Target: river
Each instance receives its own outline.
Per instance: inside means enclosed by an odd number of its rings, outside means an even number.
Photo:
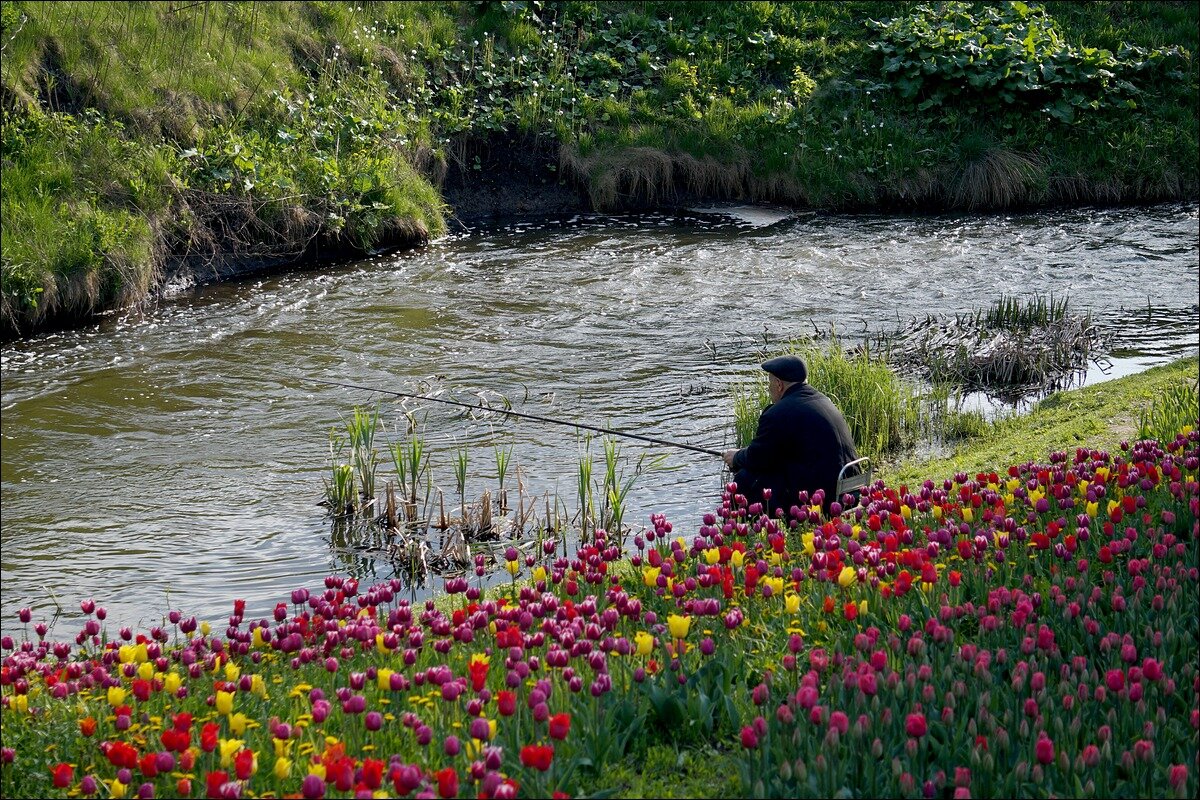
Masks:
[[[313,377],[412,391],[435,385],[448,397],[472,401],[479,391],[503,393],[516,410],[620,428],[715,449],[731,444],[729,384],[755,374],[763,345],[832,325],[846,338],[895,326],[910,316],[971,310],[1007,293],[1068,296],[1074,311],[1091,311],[1119,340],[1112,366],[1088,371],[1091,383],[1196,351],[1198,208],[1188,205],[1142,209],[1053,211],[1015,215],[910,217],[798,214],[749,207],[674,215],[590,216],[516,224],[447,237],[422,248],[313,272],[299,270],[185,291],[144,311],[109,316],[96,325],[14,343],[2,349],[1,627],[15,629],[17,608],[33,605],[36,618],[50,617],[58,601],[74,617],[81,599],[94,596],[121,625],[156,623],[169,607],[219,621],[239,596],[254,615],[264,614],[294,586],[315,584],[331,572],[353,572],[368,580],[392,576],[390,565],[332,541],[320,500],[330,428],[368,395],[310,382]],[[433,406],[421,414],[436,483],[454,496],[454,448],[470,451],[469,496],[495,486],[492,443],[510,445],[530,495],[558,492],[573,511],[580,440],[569,429],[501,419],[471,420]],[[681,532],[691,531],[719,496],[720,464],[712,457],[623,442],[625,456],[670,454],[663,469],[634,486],[630,521],[643,524],[651,510],[665,512]],[[390,401],[382,407],[387,434],[395,439],[405,419]]]

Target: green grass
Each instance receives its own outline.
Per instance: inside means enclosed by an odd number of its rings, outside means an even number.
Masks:
[[[952,456],[933,459],[913,459],[882,467],[878,473],[891,485],[918,483],[928,477],[937,479],[961,472],[971,474],[992,468],[996,464],[1018,464],[1028,460],[1044,458],[1047,442],[1065,451],[1080,447],[1114,450],[1122,440],[1133,441],[1139,438],[1139,424],[1144,409],[1163,406],[1162,398],[1186,394],[1196,383],[1200,369],[1196,358],[1189,357],[1138,374],[1074,390],[1057,393],[1042,401],[1027,413],[1002,419],[960,444]],[[1183,409],[1166,424],[1196,424],[1195,390],[1191,389],[1192,406]]]
[[[380,3],[376,2],[170,3],[0,1],[4,125],[37,133],[5,150],[3,322],[7,334],[57,314],[78,316],[141,298],[176,254],[197,252],[229,258],[300,257],[312,242],[359,249],[436,234],[444,225],[437,183],[473,140],[515,135],[561,146],[561,176],[585,190],[600,210],[674,201],[682,190],[710,198],[742,198],[831,208],[972,209],[1058,203],[1134,202],[1195,197],[1200,189],[1200,121],[1196,106],[1200,8],[1190,3],[1048,3],[1049,23],[1071,47],[1108,47],[1124,65],[1123,41],[1144,49],[1182,47],[1169,61],[1170,75],[1122,66],[1132,88],[1099,93],[1096,110],[1079,101],[1070,124],[1021,106],[982,109],[970,92],[923,109],[920,96],[907,98],[870,44],[881,35],[869,23],[923,12],[912,2]],[[63,133],[69,124],[90,126],[90,133]],[[91,227],[124,233],[88,237]],[[88,136],[109,139],[99,154]],[[47,233],[65,231],[61,249]],[[60,290],[76,283],[94,291]]]

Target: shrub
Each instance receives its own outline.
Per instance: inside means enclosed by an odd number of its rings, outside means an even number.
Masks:
[[[868,21],[868,26],[883,38],[869,46],[882,57],[882,72],[902,97],[919,100],[920,111],[944,105],[950,97],[964,95],[977,104],[1033,107],[1062,122],[1076,122],[1077,113],[1096,109],[1136,108],[1141,88],[1153,74],[1177,73],[1184,53],[1177,47],[1146,49],[1124,44],[1116,54],[1106,49],[1073,46],[1065,40],[1052,17],[1039,5],[1016,2],[974,10],[967,2],[953,2],[939,8],[921,5],[910,15],[884,21]]]

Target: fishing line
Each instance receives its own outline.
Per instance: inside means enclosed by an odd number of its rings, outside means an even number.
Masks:
[[[469,403],[365,386],[308,377],[307,382],[438,403],[466,408],[472,410],[493,412],[518,418],[571,427],[616,436],[629,438],[660,445],[678,448],[713,456],[722,457],[722,452],[696,446],[614,429],[562,420],[533,414]]]

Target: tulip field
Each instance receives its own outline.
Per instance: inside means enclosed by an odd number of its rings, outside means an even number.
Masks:
[[[731,485],[697,530],[681,531],[659,515],[624,553],[599,530],[566,559],[552,541],[532,556],[508,552],[510,582],[483,591],[473,575],[445,579],[445,597],[415,604],[402,598],[399,579],[368,587],[337,575],[281,598],[269,619],[247,619],[243,602],[231,598],[228,621],[214,626],[169,608],[149,631],[111,630],[99,601],[83,601],[82,616],[51,629],[27,608],[3,639],[0,793],[7,797],[588,797],[613,768],[639,764],[649,746],[710,747],[734,768],[720,778],[745,797],[1196,796],[1200,709],[1198,568],[1200,564],[1200,434],[1187,428],[1171,442],[1133,442],[1112,453],[1082,449],[985,473],[927,480],[920,486],[873,485],[851,509],[802,495],[786,516],[766,518]]]

